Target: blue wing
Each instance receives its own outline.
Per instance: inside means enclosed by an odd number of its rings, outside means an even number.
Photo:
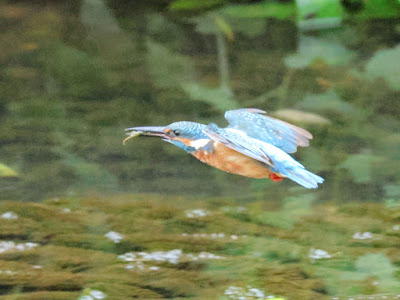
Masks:
[[[221,129],[215,124],[210,124],[202,131],[213,140],[221,143],[234,150],[266,164],[272,171],[290,179],[307,188],[317,188],[318,184],[324,181],[321,177],[310,172],[304,168],[305,167],[295,160],[288,154],[279,148],[275,146],[248,136],[239,130],[232,128]]]
[[[223,129],[219,127],[216,124],[212,123],[206,126],[202,131],[213,140],[218,142],[234,150],[252,158],[273,167],[273,163],[265,152],[259,147],[253,143],[250,143],[248,138],[245,136],[240,136],[240,133],[237,133],[232,130],[228,129]]]
[[[226,111],[225,116],[229,123],[228,128],[233,128],[238,129],[246,133],[250,137],[270,144],[288,153],[292,153],[296,152],[298,146],[305,147],[309,146],[309,141],[312,137],[311,133],[304,129],[277,119],[264,115],[265,111],[252,108],[243,108],[241,109]]]

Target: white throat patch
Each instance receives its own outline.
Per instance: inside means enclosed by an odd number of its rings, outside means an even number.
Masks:
[[[210,139],[197,139],[199,140],[195,140],[190,142],[190,146],[196,149],[197,150],[201,148],[206,146],[210,141]]]

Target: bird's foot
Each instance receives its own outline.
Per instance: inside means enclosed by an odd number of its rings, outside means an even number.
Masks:
[[[270,174],[269,173],[269,177],[272,181],[279,182],[283,180],[283,179],[284,178],[280,177],[274,173]]]

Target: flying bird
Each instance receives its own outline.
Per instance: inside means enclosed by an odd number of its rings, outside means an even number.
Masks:
[[[298,146],[303,147],[309,146],[309,141],[312,137],[311,133],[304,129],[266,115],[265,111],[253,108],[243,108],[225,112],[225,117],[230,124],[225,128],[221,128],[213,123],[207,125],[188,121],[175,122],[166,126],[151,126],[126,128],[128,137],[122,142],[137,136],[143,136],[158,137],[184,150],[203,162],[224,171],[252,178],[269,178],[274,181],[280,181],[284,178],[288,178],[297,183],[309,189],[316,188],[324,179],[308,170],[288,154],[296,152]]]

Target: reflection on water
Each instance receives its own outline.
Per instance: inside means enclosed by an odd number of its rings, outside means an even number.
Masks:
[[[320,199],[378,201],[389,198],[384,190],[396,188],[399,168],[398,153],[400,142],[396,131],[399,119],[397,62],[400,55],[398,25],[390,19],[377,21],[370,19],[355,25],[317,32],[298,33],[295,23],[276,19],[243,16],[231,5],[214,14],[208,13],[189,18],[184,15],[172,19],[170,14],[147,11],[136,14],[134,7],[125,11],[110,10],[103,1],[84,1],[80,4],[39,5],[13,4],[5,5],[3,42],[2,57],[3,64],[2,83],[2,164],[18,172],[18,176],[3,180],[2,197],[38,201],[48,196],[92,190],[115,192],[154,192],[179,194],[240,195],[273,191],[281,200],[294,185],[287,182],[277,185],[267,181],[256,181],[221,173],[206,167],[178,150],[154,140],[129,143],[125,148],[121,146],[124,127],[138,125],[165,125],[177,120],[192,120],[206,123],[216,121],[223,125],[222,113],[228,109],[249,106],[257,107],[309,129],[316,136],[309,149],[299,151],[296,157],[328,179],[321,189]]]
[[[96,291],[126,299],[126,294],[144,297],[224,297],[231,300],[241,293],[257,299],[257,292],[301,299],[317,299],[330,296],[393,293],[398,292],[398,213],[400,197],[400,30],[398,1],[381,1],[379,9],[370,1],[339,4],[333,1],[284,3],[258,2],[241,6],[216,0],[215,4],[198,4],[193,10],[193,1],[160,1],[127,3],[120,1],[83,0],[47,2],[3,2],[0,9],[0,199],[39,202],[50,199],[47,204],[4,202],[0,212],[5,223],[0,238],[15,248],[0,252],[0,272],[3,294],[56,290],[60,299],[82,296],[94,297]],[[181,119],[224,126],[223,111],[241,107],[256,107],[309,130],[315,136],[309,148],[299,150],[294,156],[310,170],[326,178],[318,190],[310,192],[287,180],[279,183],[236,176],[206,166],[181,150],[155,139],[131,140],[123,147],[124,128],[145,125],[165,125]],[[163,261],[156,264],[162,271],[153,287],[150,273],[134,283],[127,281],[116,256],[131,252],[147,269],[142,272],[160,272],[138,253],[183,250],[182,261],[173,266]],[[44,266],[36,271],[48,276],[49,284],[36,283],[25,287],[9,276],[31,266]],[[109,286],[104,279],[86,279],[100,270],[125,278]],[[115,211],[111,204],[99,209],[95,203],[114,199],[116,193],[127,195]],[[219,261],[190,261],[201,252],[229,258]],[[311,262],[308,255],[319,250],[329,255]],[[122,238],[115,244],[104,235],[112,231]],[[25,243],[38,243],[33,249],[14,250]],[[54,252],[67,253],[68,246],[76,252],[59,259]],[[109,200],[79,197],[102,194]],[[166,204],[159,204],[159,195],[168,196]],[[89,251],[96,251],[97,258],[90,262]],[[353,239],[356,233],[362,237],[371,233],[371,238]],[[201,282],[201,286],[185,278],[191,276]],[[59,274],[46,273],[49,266]],[[177,280],[167,284],[167,276]],[[173,202],[185,204],[178,208]]]

